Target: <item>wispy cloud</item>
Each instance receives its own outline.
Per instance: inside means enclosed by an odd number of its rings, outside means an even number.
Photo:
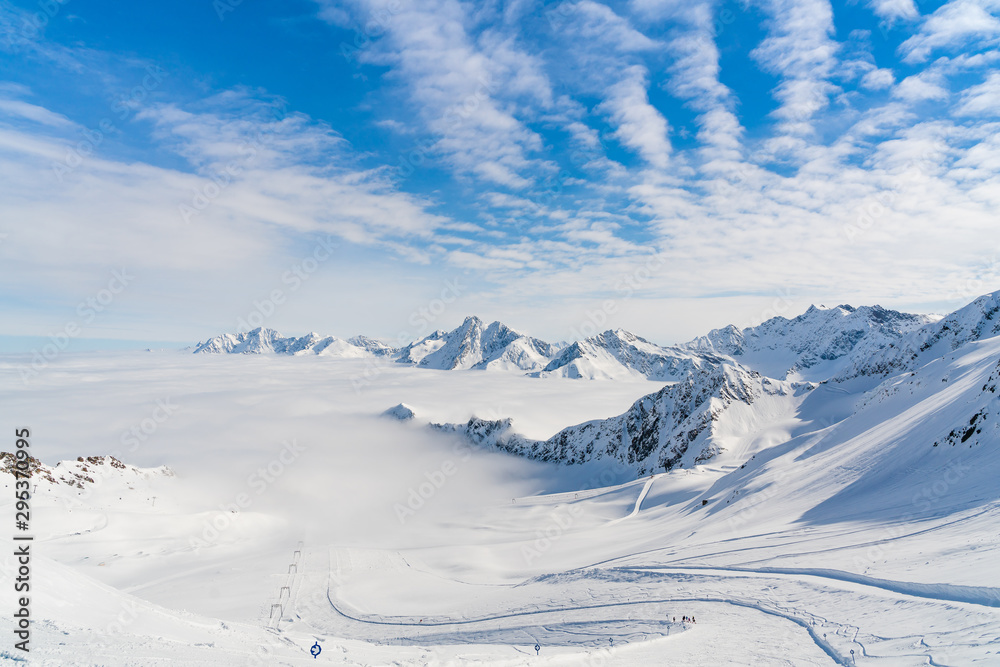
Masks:
[[[836,68],[839,45],[833,38],[834,30],[832,8],[828,0],[768,0],[763,6],[768,15],[768,36],[752,54],[765,70],[780,76],[783,80],[772,93],[781,105],[774,113],[784,133],[798,135],[808,135],[814,130],[810,120],[828,105],[830,96],[838,89],[829,81]]]
[[[501,101],[501,94],[527,96],[543,106],[550,104],[547,82],[531,56],[519,50],[512,40],[490,31],[478,36],[470,33],[467,27],[471,21],[465,5],[454,0],[435,0],[421,3],[404,3],[384,21],[385,35],[359,56],[364,61],[392,67],[396,79],[403,85],[415,112],[435,139],[434,149],[455,172],[516,189],[524,189],[532,183],[531,171],[540,167],[532,155],[542,147],[542,139],[513,113],[512,106]],[[355,7],[364,23],[367,15],[384,8],[373,2],[357,2]]]
[[[959,115],[969,117],[995,117],[1000,116],[1000,72],[991,72],[983,83],[967,89],[962,95],[961,101],[956,110]]]
[[[917,8],[913,0],[869,0],[868,5],[876,15],[891,25],[898,21],[909,21],[917,19],[919,15]]]
[[[998,8],[987,2],[979,2],[975,0],[954,0],[942,6],[924,20],[918,32],[904,42],[900,47],[904,62],[911,63],[925,62],[936,50],[950,50],[958,48],[979,47],[996,45],[1000,39],[1000,21],[990,13]]]
[[[672,150],[668,136],[669,128],[666,120],[649,102],[647,91],[648,82],[645,77],[645,69],[639,66],[633,66],[622,73],[622,81],[609,87],[606,92],[606,98],[599,108],[605,111],[617,128],[614,134],[621,142],[639,154],[652,166],[661,169],[667,168]]]
[[[897,97],[909,102],[921,102],[929,100],[947,100],[950,93],[942,86],[943,78],[938,72],[926,71],[903,79],[893,90],[893,96]]]

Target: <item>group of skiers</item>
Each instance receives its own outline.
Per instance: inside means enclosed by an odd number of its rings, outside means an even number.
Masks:
[[[691,623],[696,623],[695,618],[692,616],[682,616],[682,622],[686,623],[690,622]],[[677,621],[676,617],[673,617],[673,622]]]

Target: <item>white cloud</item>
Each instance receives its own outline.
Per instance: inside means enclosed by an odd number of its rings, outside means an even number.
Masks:
[[[668,135],[669,128],[666,120],[649,102],[647,93],[644,67],[634,66],[622,73],[622,81],[610,87],[607,91],[605,100],[600,106],[610,117],[617,128],[614,134],[623,144],[638,153],[652,166],[661,169],[666,169],[672,151]]]
[[[926,71],[919,74],[913,75],[902,80],[893,90],[892,95],[908,102],[915,103],[930,100],[947,100],[950,94],[942,85],[943,79],[938,73],[931,71]]]
[[[886,21],[890,25],[899,20],[904,20],[908,21],[913,20],[919,17],[919,13],[914,3],[914,0],[869,0],[868,5],[878,17]]]
[[[772,94],[782,105],[774,114],[782,123],[782,130],[795,135],[809,134],[812,129],[811,121],[815,114],[827,106],[829,95],[839,89],[828,82],[836,70],[839,45],[833,38],[834,30],[832,9],[828,0],[770,0],[764,4],[769,17],[767,22],[768,36],[751,54],[764,70],[781,76],[783,80]]]
[[[340,139],[329,141],[329,130],[295,115],[270,125],[238,114],[192,113],[172,107],[154,107],[145,114],[168,144],[199,167],[195,174],[133,161],[121,162],[101,155],[100,147],[80,151],[81,141],[0,124],[0,214],[11,242],[0,245],[1,289],[30,300],[54,304],[66,303],[67,315],[111,269],[125,268],[137,275],[135,292],[146,296],[142,309],[148,322],[161,322],[191,310],[182,303],[212,304],[199,314],[209,317],[222,294],[239,294],[237,305],[262,288],[281,287],[279,275],[320,237],[382,249],[404,238],[412,252],[414,238],[428,238],[445,219],[427,212],[430,202],[399,192],[379,173],[350,167],[350,157]],[[322,148],[323,157],[342,163],[334,168],[309,158]],[[31,273],[34,277],[29,286],[17,276]]]
[[[594,129],[577,120],[568,124],[565,128],[571,133],[572,139],[585,148],[598,148],[601,144],[599,133]]]
[[[609,6],[590,0],[583,0],[573,5],[575,22],[572,29],[575,37],[591,42],[614,46],[619,52],[642,52],[659,48],[660,44],[634,28],[627,19],[617,14]]]
[[[664,46],[637,30],[626,18],[619,15],[606,5],[585,0],[574,4],[560,5],[566,8],[556,16],[554,31],[573,59],[574,86],[586,93],[600,95],[603,99],[596,109],[606,115],[615,129],[612,135],[624,146],[641,157],[651,166],[661,169],[666,168],[672,151],[669,138],[669,125],[662,113],[650,102],[648,92],[648,70],[639,55]]]
[[[881,90],[891,88],[895,82],[895,78],[892,71],[884,68],[876,69],[869,72],[860,80],[860,87],[870,90]]]
[[[910,63],[925,62],[935,50],[963,47],[967,48],[984,43],[995,44],[1000,36],[1000,21],[974,0],[953,0],[938,9],[923,22],[919,32],[905,41],[899,48],[905,62]]]
[[[963,92],[960,104],[957,106],[956,113],[961,116],[994,117],[1000,116],[1000,72],[993,72],[988,74],[987,79],[981,84],[972,87]]]
[[[669,90],[698,112],[699,140],[708,147],[702,151],[702,158],[707,161],[739,159],[741,140],[744,130],[734,112],[735,98],[731,90],[720,81],[719,51],[715,42],[715,25],[712,5],[707,3],[686,6],[680,24],[669,43],[669,49],[675,60],[670,69]],[[668,15],[677,15],[678,9],[672,7],[665,10]]]
[[[60,127],[64,128],[73,127],[74,123],[62,114],[55,113],[45,108],[15,99],[0,99],[0,114],[19,117],[37,123],[53,127]]]
[[[545,167],[530,156],[542,147],[541,138],[513,113],[515,106],[501,101],[507,96],[531,98],[543,107],[552,103],[547,81],[532,57],[518,49],[516,43],[495,32],[486,31],[478,41],[466,28],[470,22],[465,5],[454,0],[429,0],[418,4],[403,4],[380,24],[386,33],[358,57],[362,60],[392,67],[395,78],[403,82],[416,112],[428,131],[437,138],[434,149],[455,172],[517,189],[530,187],[530,171]],[[363,16],[375,15],[383,9],[377,2],[359,2]]]

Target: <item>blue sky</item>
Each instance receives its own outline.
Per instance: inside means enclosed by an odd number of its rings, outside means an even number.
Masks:
[[[880,304],[907,310],[947,312],[1000,285],[1000,131],[1000,1],[827,0],[566,2],[246,2],[126,3],[48,0],[0,4],[0,304],[6,349],[21,349],[71,328],[71,339],[193,342],[256,320],[286,333],[369,334],[395,339],[453,325],[473,313],[549,339],[567,339],[588,327],[625,327],[659,342],[682,341],[726,323],[751,324],[774,313],[793,317],[813,303]]]

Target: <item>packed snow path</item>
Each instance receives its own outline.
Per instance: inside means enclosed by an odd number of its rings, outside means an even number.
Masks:
[[[365,571],[394,567],[397,574],[408,572],[419,590],[421,579],[431,575],[412,566],[403,555],[333,548],[327,557],[320,548],[308,552],[306,572],[291,604],[288,627],[301,631],[386,644],[411,645],[490,644],[595,647],[607,645],[609,638],[619,645],[677,634],[697,627],[671,620],[693,614],[703,624],[759,624],[764,614],[787,626],[783,631],[791,641],[809,642],[833,664],[849,665],[852,656],[884,660],[880,664],[969,664],[959,658],[984,647],[988,637],[1000,637],[1000,611],[974,603],[930,599],[909,594],[904,584],[885,586],[808,571],[754,571],[739,568],[663,567],[614,567],[582,569],[536,577],[515,585],[476,585],[441,581],[442,590],[466,589],[459,615],[447,602],[421,601],[426,613],[405,615],[380,612],[359,598],[350,602],[337,595],[343,586],[351,590]]]

